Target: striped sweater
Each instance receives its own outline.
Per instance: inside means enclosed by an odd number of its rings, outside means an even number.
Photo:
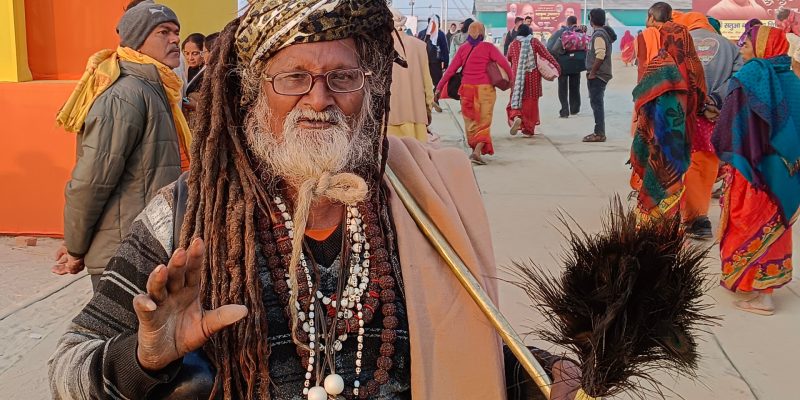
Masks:
[[[151,271],[159,264],[167,264],[173,249],[173,184],[161,190],[134,222],[129,233],[110,262],[92,299],[74,320],[59,342],[56,351],[49,361],[50,389],[54,399],[143,399],[160,384],[173,381],[180,371],[181,360],[177,361],[155,375],[141,369],[136,354],[138,321],[132,306],[133,296],[146,292],[146,282]],[[274,293],[264,257],[258,258],[269,327],[269,341],[271,345],[270,370],[273,398],[288,399],[301,398],[304,371],[288,333],[288,325]],[[378,399],[392,400],[407,398],[410,385],[409,343],[404,302],[397,301],[400,323],[389,383],[383,385]],[[337,362],[337,368],[348,383],[355,378],[353,355],[355,351],[355,340],[348,340]],[[381,318],[376,318],[366,327],[365,348],[380,348]],[[338,258],[329,266],[318,266],[322,280],[332,293],[336,280]],[[363,374],[371,377],[377,355],[365,352]],[[394,253],[391,258],[395,271],[399,271],[398,257]]]

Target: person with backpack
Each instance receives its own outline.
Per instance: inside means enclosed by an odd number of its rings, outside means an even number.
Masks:
[[[558,79],[558,93],[561,106],[559,114],[562,119],[580,113],[581,99],[580,88],[581,72],[586,70],[586,51],[589,40],[589,36],[577,26],[577,19],[574,15],[567,18],[567,25],[555,32],[548,41],[548,50],[557,59],[561,74]]]
[[[606,87],[612,76],[612,63],[611,59],[612,45],[617,37],[613,29],[607,26],[605,11],[600,8],[590,10],[589,17],[593,30],[586,56],[587,81],[590,100],[595,122],[594,132],[584,137],[582,142],[606,142],[604,102],[604,94]]]

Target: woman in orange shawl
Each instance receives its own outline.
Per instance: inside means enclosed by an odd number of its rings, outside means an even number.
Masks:
[[[626,30],[622,38],[620,43],[622,54],[622,60],[626,67],[634,63],[636,57],[635,50],[635,39],[630,30]]]

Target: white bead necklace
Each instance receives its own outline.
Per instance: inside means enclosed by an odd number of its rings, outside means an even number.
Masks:
[[[363,300],[369,283],[370,247],[365,234],[366,227],[356,206],[347,206],[347,230],[351,245],[348,279],[342,293],[337,294],[339,302],[326,296],[319,290],[314,290],[312,278],[305,255],[300,253],[300,264],[305,274],[309,294],[312,299],[306,316],[299,301],[294,304],[304,331],[308,333],[310,352],[303,393],[310,400],[326,400],[329,395],[336,396],[344,391],[344,382],[340,375],[335,373],[335,365],[331,359],[340,351],[348,337],[346,332],[329,344],[336,333],[336,324],[338,319],[349,319],[355,315],[358,321],[357,350],[355,363],[356,379],[353,384],[353,395],[358,396],[360,388],[360,377],[362,365],[363,337],[365,333],[363,315]],[[336,315],[325,341],[331,347],[327,348],[325,344],[317,342],[315,303],[319,302],[336,310]],[[294,238],[293,222],[285,203],[277,195],[273,200],[281,214],[290,239]],[[324,372],[326,362],[332,373],[322,380],[324,387],[320,385],[320,372]],[[314,372],[317,360],[322,363],[316,376]],[[320,310],[322,314],[320,320],[325,323],[325,310]],[[315,386],[311,387],[312,376],[315,378]],[[291,289],[291,281],[287,278],[286,283]],[[324,360],[319,354],[325,351]]]

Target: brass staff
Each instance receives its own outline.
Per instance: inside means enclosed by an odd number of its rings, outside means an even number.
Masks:
[[[506,343],[547,399],[551,399],[551,382],[545,371],[528,349],[507,320],[497,308],[466,266],[434,224],[399,180],[392,170],[387,165],[386,174],[395,191],[421,230],[434,246],[484,314],[491,322],[505,343]],[[580,388],[576,396],[576,400],[592,400]]]

